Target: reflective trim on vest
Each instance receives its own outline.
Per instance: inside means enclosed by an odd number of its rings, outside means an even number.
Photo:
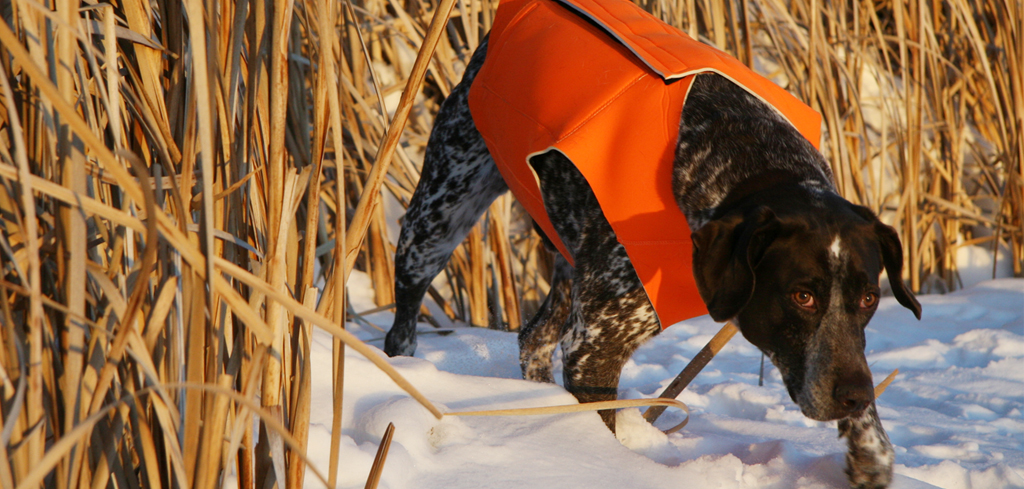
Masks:
[[[775,108],[817,147],[820,136],[820,116],[786,92],[722,52],[695,41],[624,0],[502,0],[488,42],[488,55],[470,90],[469,102],[474,121],[512,192],[569,261],[573,260],[550,223],[528,157],[554,149],[563,153],[584,175],[642,282],[663,327],[707,313],[692,276],[692,246],[688,225],[672,194],[672,167],[682,110],[693,74],[710,71],[722,74]],[[599,25],[616,34],[612,38]]]

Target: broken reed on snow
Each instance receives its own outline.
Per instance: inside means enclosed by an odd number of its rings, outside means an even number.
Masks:
[[[348,3],[325,0],[119,1],[115,3],[15,0],[0,4],[0,250],[0,424],[0,484],[4,487],[168,487],[218,487],[230,473],[242,488],[260,487],[275,474],[290,488],[302,485],[310,403],[310,321],[301,320],[300,302],[326,319],[316,321],[342,339],[344,278],[353,266],[370,274],[379,306],[392,303],[394,210],[409,202],[434,115],[490,24],[497,2],[457,1],[390,162],[376,160],[394,110],[438,4],[376,0]],[[901,233],[913,289],[938,292],[958,287],[955,255],[961,246],[1004,247],[1017,275],[1021,275],[1024,141],[1024,10],[1019,0],[875,2],[682,0],[640,2],[660,18],[750,63],[823,114],[827,134],[823,147],[844,196],[879,213]],[[514,329],[534,311],[547,290],[550,259],[508,196],[499,199],[455,255],[445,274],[451,295],[429,291],[447,315],[470,323]],[[372,168],[388,162],[381,204],[354,214]],[[331,484],[336,480],[342,383],[335,382],[335,427],[330,466],[318,469]],[[367,236],[344,232],[349,221],[366,222]],[[334,374],[341,375],[341,339],[335,339]],[[257,411],[265,429],[258,435],[251,423]]]

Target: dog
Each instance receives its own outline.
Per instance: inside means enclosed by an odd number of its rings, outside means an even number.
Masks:
[[[694,75],[681,115],[672,163],[672,194],[691,232],[693,279],[710,316],[717,321],[733,320],[745,338],[760,349],[780,371],[790,396],[808,418],[839,421],[840,435],[848,438],[847,473],[852,487],[886,487],[891,479],[894,452],[875,410],[872,377],[865,358],[865,328],[876,309],[880,294],[879,277],[886,270],[894,297],[920,319],[921,306],[901,278],[903,259],[898,234],[868,209],[846,201],[835,190],[831,169],[819,151],[770,106],[722,75],[711,73]],[[521,368],[525,379],[552,382],[552,357],[557,344],[563,349],[563,386],[583,403],[615,399],[621,367],[639,346],[662,330],[658,315],[628,255],[584,175],[561,151],[546,151],[530,158],[550,223],[573,263],[556,253],[551,290],[535,317],[522,327],[519,336]],[[463,78],[442,105],[427,146],[421,178],[409,206],[398,242],[395,261],[396,315],[384,345],[387,355],[412,355],[416,347],[416,321],[426,289],[492,201],[509,189],[474,121],[469,104],[470,90],[487,57],[489,38],[485,37],[469,62]],[[614,432],[614,412],[601,412],[602,419]]]

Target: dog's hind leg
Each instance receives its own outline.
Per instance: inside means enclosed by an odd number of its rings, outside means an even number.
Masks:
[[[552,357],[569,315],[571,298],[572,267],[562,255],[556,252],[554,267],[550,290],[539,311],[519,332],[520,361],[524,379],[542,382],[554,382],[552,371]]]
[[[421,177],[406,213],[397,246],[395,262],[396,275],[395,280],[396,313],[393,326],[386,336],[384,351],[390,356],[414,354],[416,346],[416,321],[423,298],[431,281],[443,269],[457,245],[463,240],[490,204],[508,189],[472,120],[468,104],[469,87],[485,56],[487,46],[485,41],[474,54],[463,79],[452,91],[441,107],[428,143]]]

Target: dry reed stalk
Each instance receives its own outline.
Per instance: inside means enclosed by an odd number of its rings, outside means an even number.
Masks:
[[[86,350],[86,326],[68,315],[65,324],[68,348],[63,359],[66,370],[63,388],[65,416],[63,429],[66,433],[85,415],[84,406],[91,402],[78,387],[84,375],[83,355]],[[66,256],[66,278],[63,292],[66,298],[69,311],[75,316],[86,318],[87,253],[85,247],[69,245],[62,255]],[[67,207],[61,212],[66,242],[73,243],[87,242],[88,224],[84,216]],[[76,194],[86,194],[88,182],[85,165],[75,164],[65,165],[63,172],[65,185]],[[114,13],[111,7],[104,15],[104,53],[117,52],[112,39],[107,39],[113,29]],[[117,65],[113,60],[107,60],[108,95],[112,100],[118,87],[111,80]],[[61,470],[70,472],[60,479],[67,480],[76,470],[83,451],[79,450],[72,456],[73,464],[62,464]],[[70,23],[73,19],[65,13],[65,19]],[[114,106],[111,102],[108,106],[109,113]]]
[[[347,240],[345,214],[342,210],[346,200],[344,154],[336,160],[335,202],[337,206],[335,212],[335,244],[334,248],[332,274],[329,278],[326,289],[334,288],[331,297],[336,305],[333,314],[334,323],[343,329],[345,325],[345,281],[348,274],[345,268],[346,258],[345,244]],[[327,55],[323,57],[327,74],[329,114],[332,127],[333,145],[336,151],[344,147],[341,131],[342,125],[342,105],[338,96],[337,83],[337,73],[335,69],[335,55],[341,56],[340,47],[335,37],[336,12],[327,4],[326,0],[317,0],[317,10],[319,20],[319,31],[322,35],[322,45],[327,47]],[[336,337],[332,344],[332,431],[329,458],[328,487],[336,487],[340,447],[344,380],[344,363],[345,351],[343,343]]]
[[[395,428],[394,423],[389,423],[386,429],[378,448],[369,476],[365,485],[365,489],[376,489],[379,483],[380,479],[390,446]]]
[[[466,261],[469,265],[468,280],[466,289],[470,314],[470,325],[487,327],[489,323],[487,306],[488,298],[487,292],[488,280],[485,265],[487,259],[483,243],[483,234],[481,230],[483,223],[478,223],[471,231],[467,239],[469,244]]]
[[[329,487],[336,487],[342,426],[342,418],[344,382],[345,347],[339,338],[335,338],[332,344],[332,385],[333,389],[332,418],[332,432],[329,459]],[[346,307],[345,282],[347,274],[346,269],[346,237],[347,227],[343,219],[338,216],[336,224],[337,230],[334,249],[332,279],[328,284],[334,286],[334,302],[333,321],[341,328],[345,328],[345,313]],[[345,202],[345,196],[344,185],[337,185],[337,202]],[[336,117],[339,112],[337,102],[332,100],[332,113]],[[340,173],[339,177],[343,177],[344,173]],[[338,170],[343,172],[343,167]],[[340,135],[335,136],[340,139]]]
[[[378,151],[374,166],[368,178],[368,188],[364,189],[357,205],[349,233],[346,237],[346,245],[349,255],[346,259],[346,271],[350,271],[355,259],[355,252],[360,246],[367,230],[372,209],[378,205],[380,189],[387,171],[393,153],[408,119],[412,104],[425,75],[435,48],[454,4],[454,0],[442,0],[437,7],[426,38],[418,54],[407,84],[383,142]],[[404,13],[403,9],[397,8],[398,13]]]
[[[42,290],[39,251],[39,243],[35,238],[38,234],[38,224],[30,179],[31,175],[22,127],[18,115],[9,111],[9,122],[18,171],[18,179],[21,184],[20,201],[23,214],[19,215],[19,227],[24,229],[28,257],[28,275],[24,278],[28,285],[29,298],[28,323],[30,334],[28,341],[29,359],[28,386],[28,397],[26,401],[27,427],[35,427],[43,422],[42,387],[42,333],[43,329]],[[28,443],[23,462],[30,467],[36,465],[43,454],[42,438],[44,434],[42,430],[28,428],[33,430],[27,434]],[[3,94],[7,100],[14,100],[5,70],[0,72]]]
[[[374,208],[367,238],[368,242],[367,267],[373,285],[375,301],[378,305],[382,305],[394,303],[394,278],[395,274],[393,261],[394,251],[388,240],[383,206],[378,206]]]
[[[425,28],[429,20],[444,18],[452,5],[369,0],[336,6],[324,0],[146,2],[138,0],[80,6],[68,0],[6,2],[0,27],[0,300],[0,484],[7,486],[103,487],[218,486],[234,466],[240,487],[256,487],[256,478],[284,460],[256,456],[251,418],[255,411],[287,448],[283,484],[302,480],[310,324],[334,334],[334,417],[329,483],[337,481],[345,343],[389,366],[344,331],[345,281],[356,254],[375,279],[380,303],[389,302],[391,240],[381,208],[352,212],[388,191],[404,206],[411,197],[433,116],[491,23],[496,2],[461,1],[450,30]],[[791,91],[823,112],[828,138],[823,147],[845,197],[879,212],[904,235],[912,283],[925,291],[957,288],[956,252],[966,246],[1005,247],[1019,276],[1024,261],[1024,72],[1024,13],[1016,0],[949,0],[840,4],[811,0],[689,1],[640,3],[656,15],[770,73]],[[519,324],[546,292],[550,261],[536,236],[508,233],[522,228],[505,198],[494,205],[475,236],[458,249],[446,272],[452,295],[430,294],[449,315],[479,324]],[[271,401],[284,418],[278,424],[259,405]],[[315,308],[310,284],[327,283]],[[349,217],[358,232],[345,233]],[[396,114],[394,98],[405,89]]]
[[[327,281],[326,292],[336,305],[333,312],[333,321],[341,328],[345,328],[345,281],[347,274],[345,263],[346,224],[342,210],[346,201],[345,186],[345,178],[344,153],[336,160],[335,209],[335,241],[332,272]],[[327,75],[327,83],[330,88],[327,92],[334,147],[336,151],[344,146],[341,133],[342,123],[341,115],[343,106],[338,97],[335,63],[335,52],[339,56],[343,56],[335,37],[334,29],[336,13],[324,0],[317,0],[317,10],[320,21],[319,30],[328,49],[328,55],[323,58]],[[345,346],[339,339],[335,338],[332,345],[332,385],[333,389],[332,418],[332,431],[329,458],[328,487],[336,487],[341,435],[342,407],[344,384],[344,368]],[[322,301],[326,307],[328,301]]]
[[[501,310],[504,315],[504,321],[508,329],[515,331],[523,324],[521,313],[520,295],[513,267],[513,246],[510,241],[509,232],[511,208],[511,197],[507,195],[498,198],[492,205],[489,212],[488,226],[489,234],[488,238],[492,248],[492,268],[500,301]]]
[[[287,242],[285,238],[292,215],[291,208],[284,207],[289,197],[294,195],[294,177],[286,168],[285,153],[285,136],[288,82],[288,39],[291,28],[293,2],[289,0],[274,0],[270,7],[271,16],[269,24],[271,41],[270,52],[270,89],[269,93],[270,111],[268,117],[271,129],[268,150],[267,192],[265,198],[269,218],[267,282],[278,291],[285,291],[287,259],[285,255]],[[272,356],[263,373],[263,387],[261,391],[261,402],[264,407],[280,405],[281,389],[281,359]],[[277,302],[269,301],[266,305],[268,322],[273,334],[273,352],[283,351],[285,314]],[[288,192],[287,187],[290,182],[293,192]]]
[[[311,325],[303,321],[295,323],[299,327],[295,328],[293,356],[295,364],[294,373],[295,381],[293,385],[290,401],[288,405],[293,407],[289,422],[290,431],[302,447],[306,446],[308,440],[311,404],[311,362],[310,357]],[[303,487],[303,481],[305,473],[305,467],[300,453],[290,450],[288,456],[286,487]],[[304,293],[303,305],[310,309],[315,309],[317,289],[310,286]]]

